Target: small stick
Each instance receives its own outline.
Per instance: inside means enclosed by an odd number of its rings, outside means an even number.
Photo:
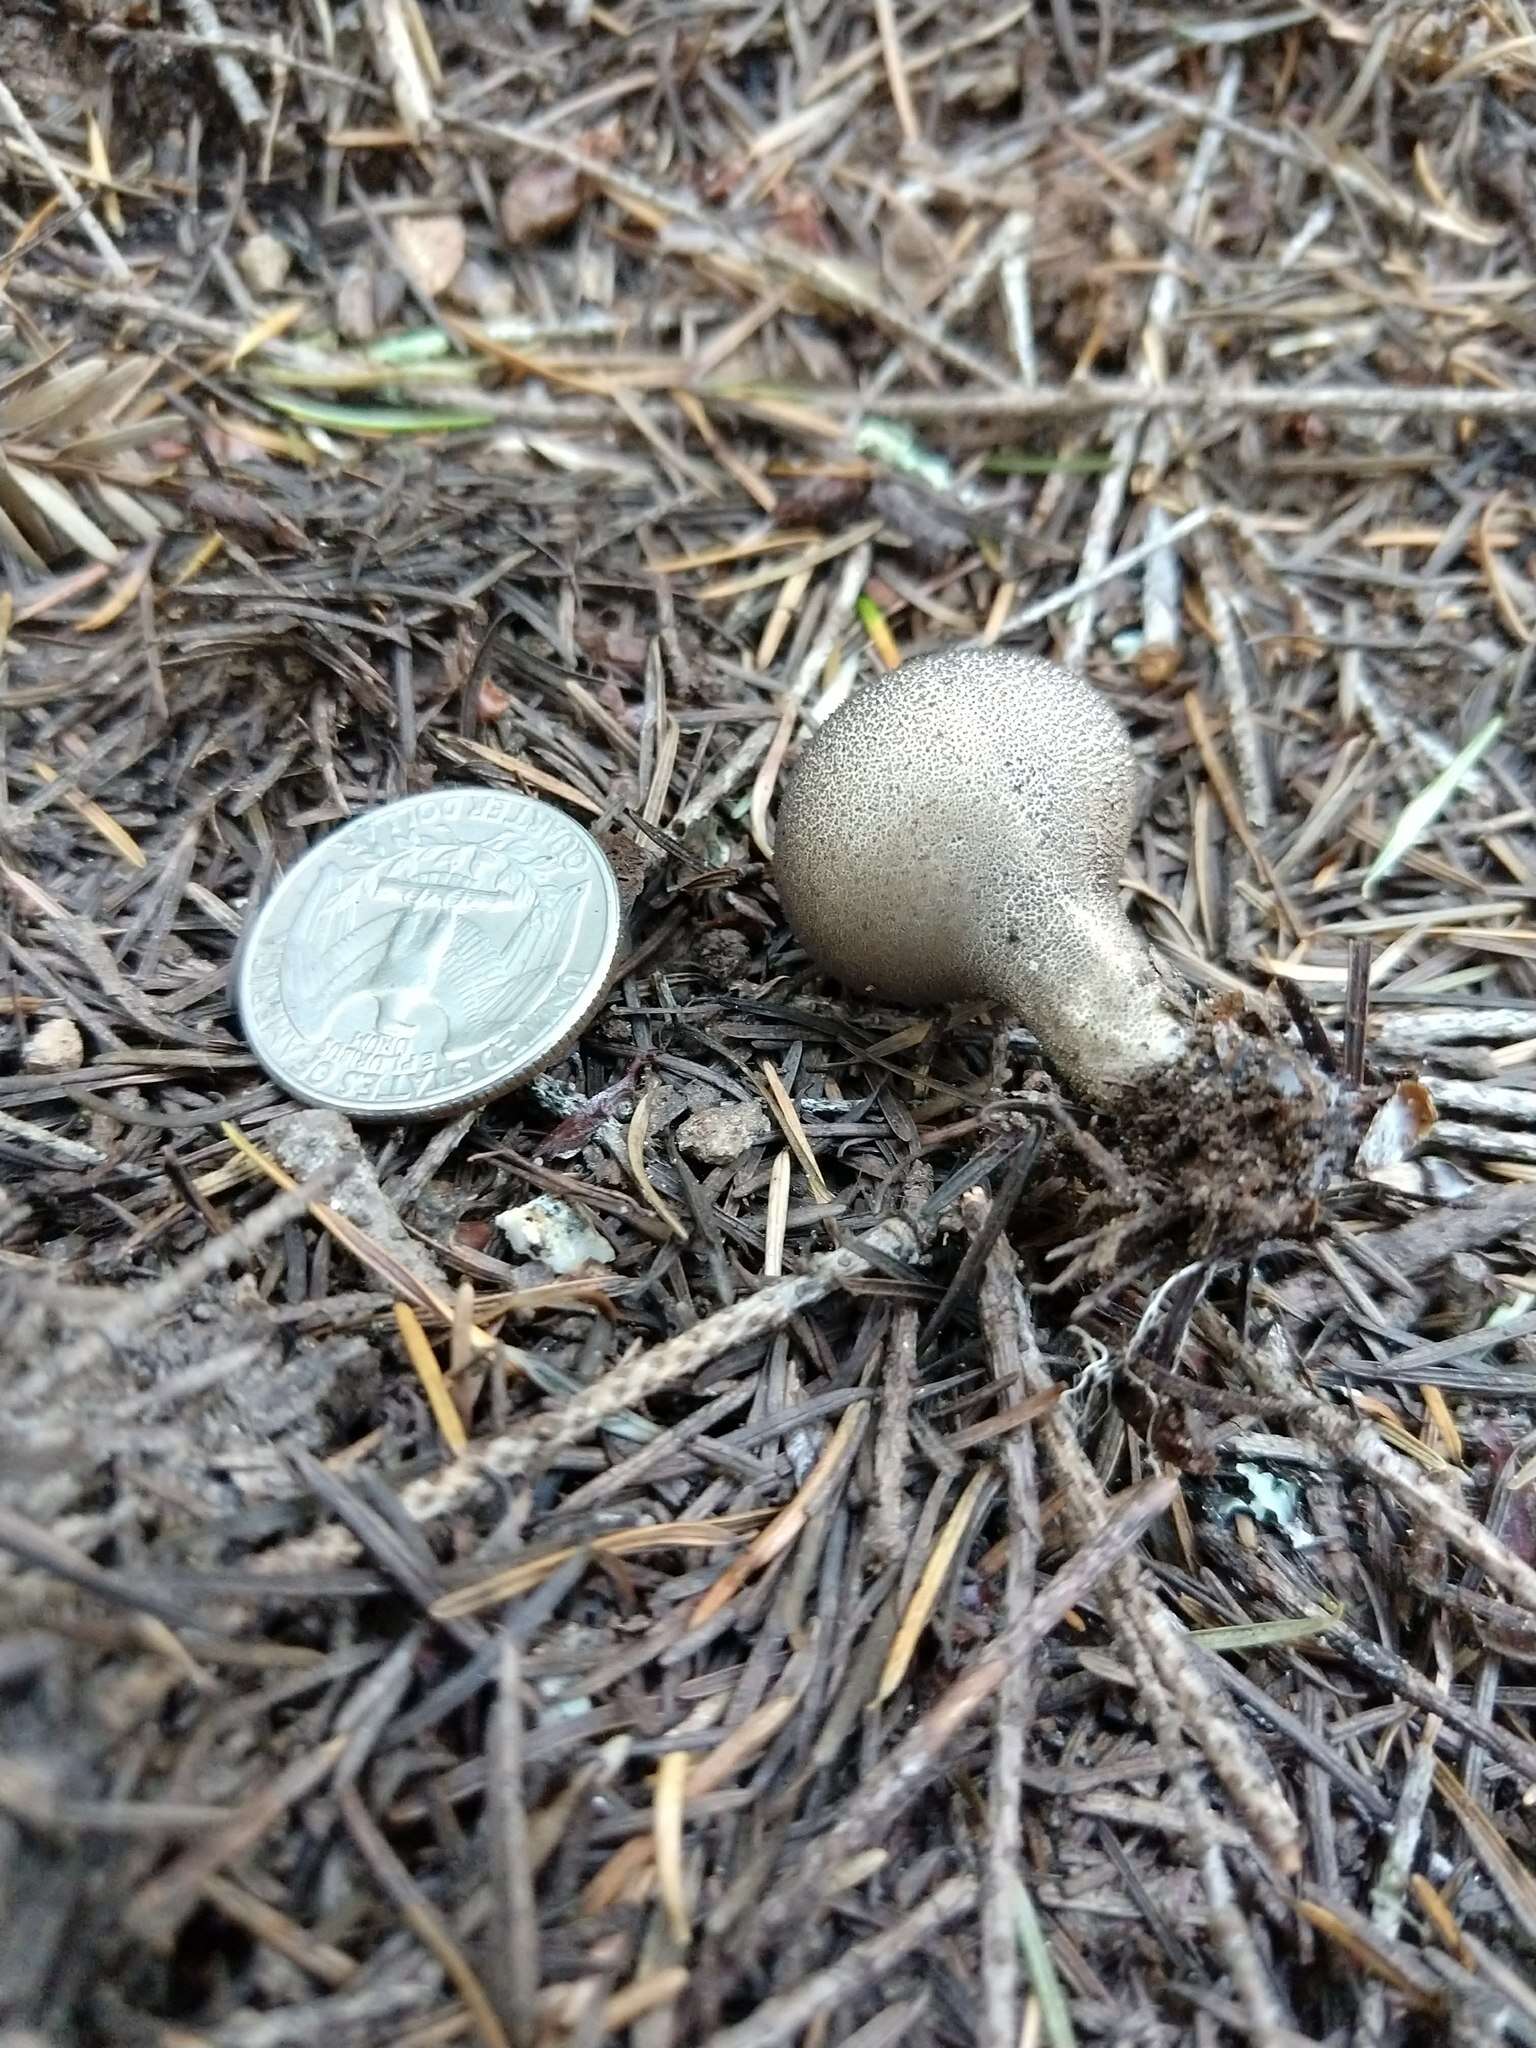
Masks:
[[[1010,345],[1022,384],[1033,387],[1039,381],[1029,278],[1029,263],[1033,233],[1033,218],[1022,213],[1010,213],[1002,223],[1014,243],[999,267],[999,283]]]
[[[540,1972],[538,1905],[534,1888],[534,1865],[530,1850],[524,1763],[524,1713],[521,1695],[521,1652],[509,1633],[502,1638],[497,1677],[497,1696],[491,1719],[488,1786],[492,1889],[496,1912],[487,1946],[490,1953],[489,1980],[509,2039],[520,2048],[534,2039]]]
[[[1187,513],[1160,533],[1150,537],[1078,577],[1073,583],[1012,613],[992,635],[993,639],[1018,633],[1143,562],[1159,548],[1171,547],[1209,522],[1215,516],[1211,507],[1201,506]],[[959,644],[968,645],[985,645],[983,638]]]
[[[1019,1660],[1012,1664],[1000,1691],[994,1725],[982,1911],[982,2008],[978,2033],[985,2048],[1013,2048],[1019,2039],[1017,1901],[1024,1759],[1038,1683],[1038,1660]],[[1026,1296],[1012,1285],[1012,1259],[988,1229],[991,1213],[1001,1206],[1001,1196],[990,1205],[979,1194],[962,1197],[962,1211],[975,1243],[989,1244],[977,1304],[994,1380],[1010,1388],[1024,1381],[1024,1357],[1038,1360],[1038,1346]],[[1009,1514],[1005,1623],[1010,1632],[1021,1627],[1035,1594],[1041,1538],[1037,1459],[1032,1429],[1012,1431],[1002,1450]]]
[[[801,2038],[819,2038],[814,2022],[827,2013],[848,2008],[860,1992],[879,1983],[902,1958],[936,1941],[942,1930],[970,1911],[976,1897],[976,1878],[962,1873],[945,1879],[918,1907],[892,1925],[848,1947],[836,1961],[786,1991],[771,1996],[739,2022],[709,2034],[702,2048],[783,2048]]]
[[[824,673],[874,561],[872,544],[865,540],[847,556],[826,619],[802,661],[786,697],[802,709]],[[730,797],[767,754],[778,728],[767,720],[751,728],[735,753],[696,790],[674,815],[671,828],[679,837],[710,814],[717,804]]]
[[[1333,1455],[1351,1463],[1473,1562],[1522,1609],[1536,1614],[1536,1571],[1502,1540],[1435,1485],[1412,1461],[1389,1446],[1366,1421],[1330,1404],[1301,1384],[1290,1361],[1288,1345],[1277,1324],[1261,1347],[1245,1355],[1247,1369],[1260,1391],[1286,1402],[1294,1431],[1308,1436]],[[1444,1225],[1438,1214],[1429,1220]]]
[[[1480,1192],[1448,1208],[1438,1207],[1372,1236],[1369,1243],[1377,1261],[1400,1271],[1406,1279],[1458,1252],[1473,1250],[1507,1237],[1536,1221],[1536,1187],[1527,1182]],[[1328,1274],[1300,1273],[1264,1293],[1288,1314],[1306,1318],[1333,1304],[1338,1291],[1337,1281]],[[1281,1391],[1287,1401],[1294,1400],[1297,1391],[1288,1381]]]
[[[918,1340],[922,1349],[929,1351],[961,1303],[973,1298],[976,1282],[998,1238],[1008,1223],[1033,1170],[1040,1139],[1040,1127],[1033,1124],[1018,1145],[1008,1165],[997,1196],[977,1219],[972,1239],[940,1301],[931,1312]]]
[[[1177,1481],[1164,1476],[1131,1488],[1107,1501],[1099,1527],[1036,1593],[1017,1622],[1002,1631],[984,1656],[960,1675],[844,1802],[837,1819],[761,1902],[753,1932],[765,1944],[781,1939],[788,1928],[801,1926],[850,1858],[884,1839],[899,1818],[946,1764],[950,1744],[1000,1690],[1012,1669],[1029,1660],[1069,1610],[1085,1600],[1102,1579],[1130,1557],[1152,1523],[1167,1512],[1178,1491]]]
[[[1184,574],[1179,556],[1171,544],[1149,556],[1142,580],[1142,617],[1143,643],[1136,660],[1137,671],[1142,681],[1155,688],[1171,680],[1179,665],[1183,637],[1181,607]],[[1147,421],[1140,458],[1144,494],[1158,487],[1173,457],[1174,439],[1170,414],[1156,414]],[[1211,368],[1208,338],[1197,330],[1186,337],[1183,358],[1185,375],[1204,373]],[[1147,510],[1147,537],[1167,536],[1172,517],[1162,505],[1153,502]]]
[[[1425,227],[1485,246],[1503,239],[1503,230],[1484,229],[1436,207],[1427,207],[1412,190],[1401,190],[1384,179],[1377,179],[1346,159],[1330,155],[1303,134],[1293,141],[1233,117],[1229,109],[1217,111],[1194,97],[1165,87],[1128,70],[1109,74],[1109,82],[1129,96],[1189,119],[1214,125],[1257,152],[1271,155],[1311,172],[1327,171],[1341,190],[1404,226],[1421,230]]]
[[[1286,2032],[1285,2017],[1247,1921],[1240,1910],[1218,1834],[1217,1819],[1203,1791],[1189,1755],[1174,1698],[1164,1689],[1147,1639],[1130,1626],[1119,1632],[1119,1646],[1128,1659],[1184,1815],[1184,1852],[1198,1871],[1207,1901],[1207,1928],[1237,1991],[1247,2017],[1250,2040],[1259,2048],[1279,2048]]]
[[[1536,419],[1536,379],[1507,388],[1391,385],[1225,384],[1190,382],[1143,384],[1132,378],[1084,379],[1048,386],[1006,384],[894,393],[881,397],[880,410],[885,416],[929,423],[955,422],[976,429],[989,446],[999,421],[1090,417],[1124,411],[1260,418],[1296,416],[1375,418],[1415,416],[1424,421],[1451,419],[1506,421]],[[812,405],[828,415],[860,415],[868,405],[868,391],[804,385],[775,385],[774,396],[782,402]],[[704,385],[698,395],[723,405],[751,396],[749,385]]]
[[[1390,1941],[1395,1941],[1400,1929],[1411,1871],[1419,1850],[1425,1814],[1434,1784],[1437,1740],[1442,1724],[1439,1715],[1428,1715],[1417,1749],[1402,1782],[1395,1818],[1372,1891],[1372,1923]],[[1386,2040],[1386,2007],[1384,1986],[1377,1980],[1365,1986],[1359,2040],[1375,2045]]]
[[[210,46],[214,70],[242,126],[247,128],[261,126],[267,120],[267,109],[243,64],[226,46],[227,39],[223,24],[211,0],[181,0],[182,11],[193,31]]]
[[[1214,116],[1231,111],[1243,73],[1242,57],[1233,55],[1224,70],[1209,119],[1203,127],[1168,227],[1164,254],[1148,297],[1141,335],[1137,382],[1151,385],[1161,380],[1166,355],[1165,334],[1178,310],[1184,289],[1174,257],[1175,245],[1189,242],[1195,232],[1204,196],[1222,152],[1225,140]],[[1110,465],[1100,483],[1082,550],[1083,576],[1100,579],[1119,523],[1145,424],[1145,415],[1133,412],[1121,425],[1114,441]],[[1066,667],[1080,667],[1092,642],[1100,581],[1090,581],[1073,609],[1062,659]]]
[[[1182,639],[1180,608],[1182,577],[1180,559],[1166,538],[1172,522],[1163,507],[1155,503],[1147,509],[1147,539],[1155,545],[1147,560],[1142,587],[1142,643],[1136,658],[1137,671],[1143,681],[1153,686],[1169,681],[1178,669]],[[1150,461],[1147,444],[1143,446],[1144,461]],[[1153,422],[1154,429],[1164,426],[1162,418]]]
[[[769,1335],[848,1280],[858,1278],[885,1257],[911,1259],[919,1248],[916,1232],[904,1218],[894,1217],[872,1224],[862,1238],[816,1258],[803,1273],[776,1280],[635,1357],[620,1362],[565,1403],[560,1410],[470,1448],[465,1456],[407,1485],[398,1498],[401,1511],[416,1523],[435,1520],[461,1507],[492,1480],[521,1474],[550,1452],[584,1441],[612,1414],[693,1377],[719,1357]],[[361,1553],[355,1538],[338,1524],[333,1524],[260,1555],[252,1567],[263,1574],[316,1569],[350,1562]]]
[[[1344,1061],[1346,1077],[1353,1086],[1360,1087],[1364,1079],[1370,991],[1371,943],[1369,938],[1354,938],[1349,943],[1344,1025]]]
[[[1283,1875],[1293,1875],[1300,1866],[1299,1824],[1283,1792],[1274,1782],[1263,1753],[1234,1710],[1217,1672],[1191,1656],[1185,1630],[1165,1609],[1133,1556],[1127,1556],[1108,1577],[1103,1594],[1120,1645],[1131,1664],[1155,1689],[1148,1708],[1166,1706],[1204,1754],[1236,1812],[1267,1861]],[[1102,1526],[1108,1506],[1104,1488],[1060,1405],[1042,1417],[1038,1426],[1046,1452],[1067,1495],[1066,1520],[1081,1542]],[[1026,1388],[1043,1392],[1052,1382],[1039,1356],[1024,1353],[1018,1361]],[[1021,1292],[1011,1248],[1004,1238],[995,1248],[1000,1270],[997,1283]]]
[[[1028,216],[1009,213],[979,246],[964,270],[946,290],[931,318],[945,331],[977,305],[995,272],[1000,274],[1027,241],[1030,231]],[[875,399],[885,392],[906,365],[906,354],[900,345],[892,349],[865,385],[866,404],[872,406]],[[1028,372],[1020,360],[1020,373],[1026,383],[1034,381],[1031,334],[1031,358]]]
[[[871,1547],[883,1566],[902,1562],[910,1537],[911,1516],[902,1489],[910,1448],[910,1406],[916,1371],[917,1323],[916,1310],[908,1305],[899,1306],[885,1350],[884,1373],[874,1452],[875,1489]]]
[[[1270,824],[1273,808],[1270,777],[1255,719],[1241,650],[1237,617],[1221,555],[1208,531],[1194,544],[1223,688],[1237,769],[1246,804],[1246,817],[1260,831]]]
[[[875,15],[892,102],[906,145],[913,148],[921,141],[921,133],[904,64],[899,33],[895,17],[893,0],[875,0]]]
[[[134,281],[128,264],[67,175],[52,156],[7,85],[0,78],[0,112],[9,122],[66,207],[79,219],[82,228],[101,259],[109,276],[118,283],[131,285]]]

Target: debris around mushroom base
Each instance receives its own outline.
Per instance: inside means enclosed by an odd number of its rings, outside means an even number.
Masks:
[[[1123,1212],[1123,1221],[1096,1240],[1091,1259],[1095,1270],[1107,1270],[1114,1260],[1164,1247],[1176,1258],[1236,1255],[1278,1238],[1305,1239],[1318,1231],[1328,1189],[1346,1174],[1363,1126],[1380,1100],[1381,1090],[1354,1089],[1250,1012],[1226,1001],[1201,1006],[1186,1056],[1128,1089],[1113,1113],[1111,1142],[1126,1175],[1124,1185],[1098,1200]]]

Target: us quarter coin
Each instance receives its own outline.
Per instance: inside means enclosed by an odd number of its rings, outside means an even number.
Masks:
[[[363,1118],[414,1118],[447,1115],[507,1090],[568,1049],[603,1001],[620,944],[622,915],[614,873],[593,837],[556,808],[518,793],[477,787],[452,787],[397,800],[349,821],[307,852],[285,875],[248,924],[234,971],[235,1002],[251,1050],[273,1079],[298,1100]]]

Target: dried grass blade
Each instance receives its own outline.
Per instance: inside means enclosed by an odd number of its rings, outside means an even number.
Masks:
[[[801,612],[814,572],[803,571],[784,582],[776,598],[755,653],[755,665],[761,673],[769,670],[790,627]],[[754,836],[761,848],[764,842],[754,815]]]
[[[787,1141],[804,1171],[814,1200],[820,1204],[831,1204],[832,1195],[823,1177],[794,1105],[773,1062],[764,1060],[763,1070],[772,1109]]]
[[[450,743],[454,749],[467,751],[518,780],[556,796],[594,816],[601,814],[602,806],[586,793],[562,778],[539,768],[521,756],[514,756],[491,744],[460,736]]]
[[[771,1742],[800,1706],[802,1685],[787,1678],[780,1691],[770,1697],[690,1768],[686,1789],[687,1795],[701,1798],[722,1787]],[[643,1898],[650,1888],[654,1836],[644,1835],[626,1842],[590,1880],[581,1895],[582,1909],[589,1913],[601,1913],[625,1896]]]
[[[1442,1943],[1451,1955],[1465,1960],[1466,1948],[1459,1925],[1440,1892],[1423,1873],[1414,1873],[1410,1879],[1410,1889],[1417,1905],[1434,1927]]]
[[[93,475],[84,480],[106,512],[116,519],[144,544],[158,544],[164,530],[163,522],[143,497],[100,475]]]
[[[1206,1649],[1219,1652],[1240,1651],[1289,1646],[1324,1634],[1337,1625],[1341,1615],[1341,1610],[1335,1612],[1190,1630],[1190,1638]]]
[[[621,2033],[637,2020],[680,1997],[690,1982],[690,1973],[684,1966],[676,1965],[648,1972],[609,1996],[600,2009],[600,2033],[604,2035]]]
[[[1076,2038],[1068,2003],[1032,1894],[1016,1874],[1012,1888],[1016,1931],[1021,1958],[1040,2010],[1040,2022],[1049,2048],[1076,2048]]]
[[[259,392],[263,402],[272,409],[303,423],[370,438],[388,438],[394,435],[486,429],[495,424],[496,416],[492,411],[470,408],[351,407],[322,401],[281,396],[269,388]]]
[[[685,555],[665,557],[648,563],[649,572],[660,575],[672,575],[807,546],[819,537],[815,528],[794,528],[753,534],[743,539],[697,550]]]
[[[967,1539],[985,1503],[996,1489],[997,1477],[990,1469],[984,1468],[973,1475],[929,1555],[888,1651],[875,1696],[875,1704],[882,1704],[898,1688],[904,1678],[919,1641],[930,1620],[948,1572],[963,1542]]]
[[[171,575],[166,588],[179,588],[192,581],[224,550],[225,542],[222,534],[214,533],[206,536],[197,545],[185,562],[181,563]]]
[[[115,565],[121,559],[121,550],[79,506],[68,492],[52,478],[11,459],[7,465],[10,477],[45,521],[82,552],[107,565]]]
[[[692,1935],[683,1864],[683,1832],[685,1795],[691,1757],[685,1749],[665,1752],[658,1761],[653,1792],[653,1822],[652,1845],[658,1890],[673,1941],[686,1950]]]
[[[75,632],[86,633],[100,631],[111,625],[129,609],[146,583],[153,563],[155,543],[146,543],[130,559],[126,572],[97,607],[75,625]],[[142,856],[137,864],[142,865]]]
[[[763,510],[771,515],[777,507],[777,495],[761,476],[726,443],[695,396],[686,390],[674,388],[670,396],[718,463]]]
[[[856,612],[883,667],[889,671],[899,666],[901,660],[900,649],[886,616],[874,599],[862,593],[856,603]]]
[[[878,533],[884,521],[878,518],[860,522],[833,538],[822,542],[786,564],[776,565],[707,585],[693,594],[698,602],[717,601],[744,594],[785,580],[793,575],[813,569],[852,550]]]
[[[437,128],[433,97],[407,0],[364,0],[363,11],[379,75],[390,88],[401,123],[412,142],[417,142]]]
[[[304,300],[291,300],[273,309],[244,333],[231,349],[227,368],[234,369],[243,360],[286,332],[303,316],[307,309]]]
[[[309,1203],[310,1214],[343,1248],[377,1276],[394,1295],[420,1312],[425,1311],[446,1327],[453,1325],[455,1305],[421,1280],[372,1237],[326,1202]],[[233,1147],[263,1174],[283,1189],[291,1191],[299,1184],[230,1121],[220,1123],[220,1129]],[[472,1340],[478,1348],[490,1347],[495,1341],[479,1328],[472,1329]]]
[[[710,1520],[661,1524],[648,1523],[601,1533],[588,1543],[566,1545],[517,1562],[484,1579],[442,1596],[430,1609],[433,1618],[444,1621],[462,1619],[506,1602],[539,1584],[555,1570],[587,1549],[594,1555],[623,1556],[651,1549],[716,1549],[763,1521],[761,1511],[747,1511]]]
[[[37,574],[46,574],[48,564],[44,557],[33,545],[31,540],[12,519],[2,503],[0,505],[0,548],[13,555],[23,566]],[[99,580],[101,571],[98,566],[91,580]]]
[[[798,1538],[818,1500],[827,1491],[861,1439],[868,1413],[866,1404],[861,1403],[846,1412],[795,1496],[700,1598],[692,1613],[692,1624],[696,1629],[722,1610],[755,1573],[764,1568]]]
[[[7,387],[0,408],[0,429],[10,438],[26,437],[35,441],[54,435],[79,418],[90,417],[98,422],[110,410],[111,368],[106,358],[92,354],[56,370],[50,366],[59,359],[55,354],[42,363],[29,365],[17,378],[17,388]]]
[[[457,1457],[467,1449],[467,1433],[449,1392],[438,1360],[413,1309],[406,1302],[397,1302],[394,1309],[395,1319],[408,1357],[417,1374],[439,1430],[451,1454]]]
[[[1499,544],[1494,527],[1495,518],[1507,493],[1497,492],[1487,503],[1479,520],[1473,550],[1480,565],[1496,608],[1512,638],[1521,645],[1529,645],[1536,635],[1521,613],[1496,551]]]
[[[1536,1937],[1536,1879],[1515,1854],[1496,1820],[1469,1792],[1459,1776],[1447,1763],[1435,1764],[1435,1787],[1453,1809],[1484,1871],[1497,1888],[1528,1941]]]
[[[1439,1993],[1406,1971],[1386,1949],[1381,1935],[1360,1916],[1314,1900],[1300,1899],[1294,1905],[1299,1916],[1342,1949],[1349,1958],[1369,1974],[1385,1983],[1418,2012],[1439,2011],[1443,2002]]]
[[[136,868],[143,869],[147,864],[147,856],[132,835],[100,805],[74,788],[62,791],[62,799],[103,838],[123,858]],[[38,778],[46,784],[54,784],[60,780],[58,772],[40,759],[34,759],[32,766]]]
[[[644,1159],[644,1148],[649,1129],[655,1091],[653,1086],[643,1092],[633,1111],[626,1135],[626,1150],[631,1173],[644,1199],[658,1217],[680,1242],[688,1242],[688,1230],[655,1187]]]
[[[86,136],[87,158],[93,178],[102,189],[100,196],[102,217],[109,232],[115,237],[121,237],[124,229],[124,219],[120,200],[116,192],[110,189],[112,181],[112,169],[99,119],[93,109],[86,108]]]
[[[771,861],[773,852],[773,833],[769,815],[777,782],[801,707],[793,693],[786,693],[767,751],[756,773],[749,802],[748,822],[753,841],[765,861]]]
[[[1380,881],[1390,874],[1429,829],[1463,782],[1502,732],[1504,721],[1501,714],[1495,714],[1480,728],[1436,777],[1406,806],[1361,883],[1361,897],[1370,898]]]

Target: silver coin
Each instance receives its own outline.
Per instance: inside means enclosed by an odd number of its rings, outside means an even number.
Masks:
[[[613,871],[591,834],[554,807],[513,792],[455,786],[392,802],[349,821],[307,852],[286,874],[249,923],[234,970],[235,1001],[250,1048],[273,1079],[299,1100],[367,1119],[441,1116],[488,1099],[530,1076],[570,1046],[603,1001],[621,939],[621,909]]]

